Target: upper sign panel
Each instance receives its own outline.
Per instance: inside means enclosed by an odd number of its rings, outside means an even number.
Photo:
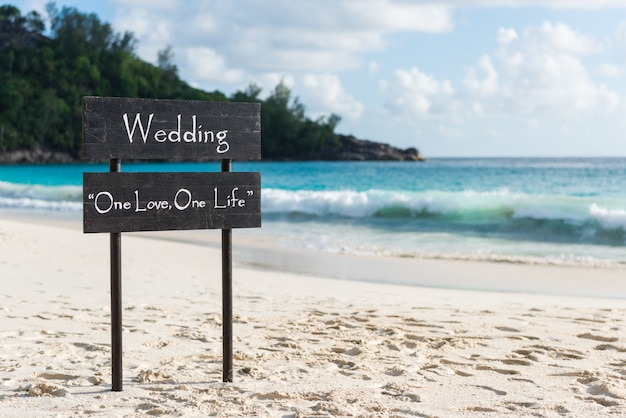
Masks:
[[[84,157],[88,159],[155,159],[178,160],[257,160],[261,158],[260,103],[187,101],[177,100],[143,99],[96,97],[83,97],[83,108]]]

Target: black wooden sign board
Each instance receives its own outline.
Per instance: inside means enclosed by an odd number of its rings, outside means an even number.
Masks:
[[[109,232],[111,265],[111,311],[112,391],[122,391],[122,312],[121,289],[121,232],[196,229],[222,229],[223,347],[223,382],[233,382],[232,311],[232,228],[261,227],[261,189],[259,173],[232,172],[231,160],[256,160],[261,158],[260,103],[209,102],[97,97],[83,97],[83,135],[84,157],[88,159],[109,159],[109,173],[83,173],[83,206],[84,232]],[[186,160],[221,160],[221,173],[120,173],[121,159]]]
[[[84,233],[209,229],[253,228],[261,226],[261,199],[260,174],[246,172],[142,173],[83,173],[83,185]]]
[[[190,101],[174,100],[96,97],[83,97],[83,115],[84,157],[88,159],[147,159],[180,160],[257,160],[261,158],[260,103]]]

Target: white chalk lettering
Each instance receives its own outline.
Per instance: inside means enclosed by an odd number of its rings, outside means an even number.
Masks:
[[[101,192],[96,195],[94,203],[96,211],[101,214],[103,214],[107,213],[113,208],[114,200],[112,195],[108,192]],[[105,208],[101,208],[99,204],[99,200],[101,196],[108,198],[108,204],[109,206]]]
[[[218,140],[218,143],[217,152],[221,154],[226,152],[229,150],[229,146],[228,142],[225,141],[228,130],[224,130],[219,132],[218,132],[217,136]]]
[[[160,130],[155,133],[154,137],[157,142],[165,142],[167,138],[167,135],[165,131],[164,130]]]
[[[170,142],[180,142],[181,140],[181,114],[180,114],[178,115],[177,116],[177,130],[170,131],[168,138]]]
[[[196,115],[192,115],[192,131],[185,131],[183,137],[184,141],[188,143],[196,142]],[[180,114],[179,116],[179,126],[180,124]]]
[[[138,124],[141,132],[141,136],[145,145],[148,137],[151,124],[153,119],[154,113],[150,114],[148,120],[147,127],[146,125],[145,131],[141,121],[141,114],[137,113],[134,120],[132,130],[130,129],[128,119],[128,115],[126,112],[123,116],[124,123],[126,128],[127,135],[130,142],[132,145],[135,130]]]
[[[147,211],[147,208],[142,208],[140,207],[139,196],[138,190],[135,190],[135,212],[143,212]]]
[[[218,187],[214,187],[214,209],[224,209],[230,207],[234,208],[237,207],[245,207],[245,199],[238,198],[235,193],[240,189],[237,187],[233,188],[231,192],[227,197],[225,201],[221,204],[219,204]]]
[[[139,192],[138,190],[135,190],[135,212],[145,212],[149,210],[171,210],[171,204],[167,200],[163,200],[157,201],[150,200],[146,202],[144,207],[140,207]]]
[[[126,202],[114,201],[113,204],[113,208],[116,210],[126,210],[130,209],[131,205],[131,203],[130,202]]]
[[[175,207],[179,210],[184,210],[188,208],[192,201],[192,196],[190,191],[186,189],[182,188],[176,193],[174,200],[174,203]],[[182,193],[187,196],[187,202],[183,204],[182,205],[179,201],[179,197]]]
[[[128,210],[132,208],[131,202],[116,201],[110,192],[100,192],[96,195],[90,194],[89,199],[94,199],[94,206],[97,212],[101,214],[105,214],[113,210]]]
[[[230,150],[230,145],[227,140],[228,130],[215,131],[211,130],[202,130],[202,124],[198,123],[197,115],[191,115],[191,130],[187,130],[183,131],[181,127],[183,115],[179,113],[176,118],[176,126],[173,130],[165,129],[159,129],[151,135],[152,122],[156,118],[154,113],[149,114],[146,122],[141,113],[136,113],[132,122],[130,122],[128,113],[124,113],[122,117],[129,142],[133,145],[135,138],[135,133],[138,132],[142,141],[145,144],[151,139],[158,143],[183,143],[216,144],[216,153],[223,154]]]
[[[191,206],[191,208],[206,208],[206,202],[201,200],[193,200],[191,192],[188,189],[182,188],[179,189],[174,198],[174,206],[179,210],[185,210]],[[180,197],[182,193],[183,197]]]

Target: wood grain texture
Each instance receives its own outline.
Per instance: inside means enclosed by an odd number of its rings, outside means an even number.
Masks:
[[[175,160],[218,160],[222,159],[245,160],[259,160],[261,155],[260,103],[223,102],[99,97],[83,97],[83,156],[87,159],[152,159]]]
[[[261,226],[261,196],[260,173],[237,172],[223,173],[206,172],[182,173],[83,173],[83,229],[85,233],[205,229],[251,228]]]

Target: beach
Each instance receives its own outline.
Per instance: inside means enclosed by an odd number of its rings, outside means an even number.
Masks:
[[[234,232],[233,256],[234,382],[222,383],[221,253],[216,245],[199,244],[181,234],[123,234],[123,392],[111,392],[109,265],[109,238],[107,234],[83,234],[79,225],[2,218],[0,225],[1,312],[0,417],[80,416],[136,417],[145,416],[294,417],[315,416],[402,417],[511,416],[580,417],[618,416],[626,414],[626,296],[624,270],[469,261],[352,258],[338,254],[303,252],[297,257],[311,259],[303,274],[290,263],[299,258],[258,239],[251,243]],[[385,271],[406,271],[413,267],[422,285],[386,284]],[[219,242],[219,231],[207,231],[211,242]],[[504,275],[509,285],[499,288],[497,284]],[[361,273],[368,281],[354,280]]]

